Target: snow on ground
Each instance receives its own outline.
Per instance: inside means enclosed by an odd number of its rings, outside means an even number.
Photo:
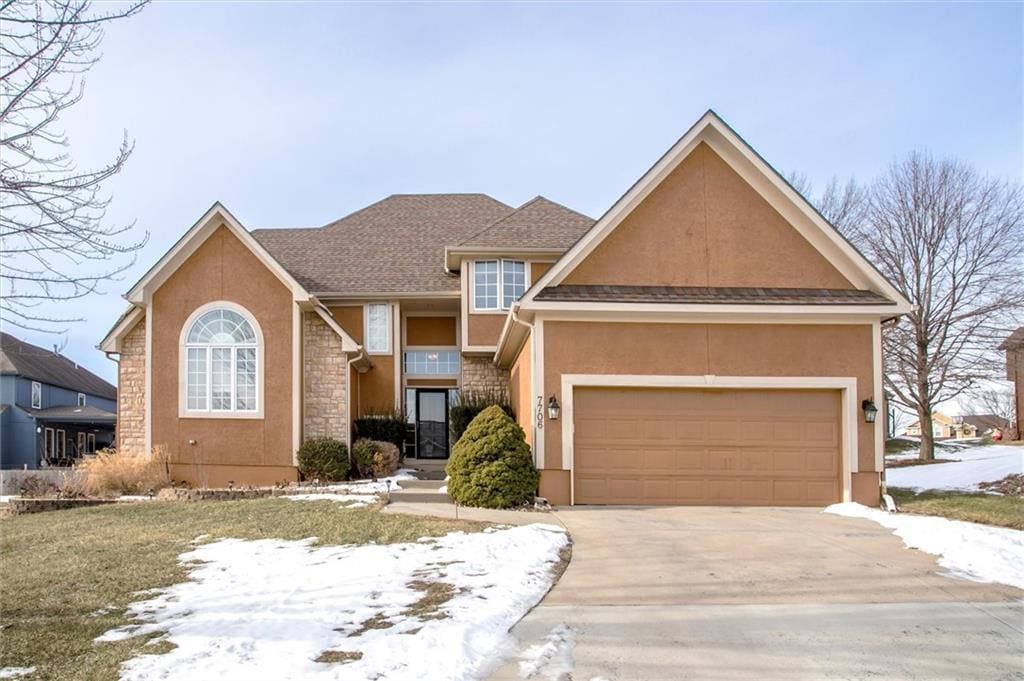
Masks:
[[[1024,589],[1024,531],[995,527],[932,516],[922,516],[909,514],[889,513],[851,502],[828,506],[824,512],[847,517],[866,518],[892,530],[908,548],[914,548],[939,557],[938,563],[953,575],[975,581],[1001,583]]]
[[[283,498],[296,501],[331,501],[344,504],[346,508],[361,508],[369,505],[377,499],[376,495],[360,494],[318,493],[303,493],[305,494],[288,495]]]
[[[36,671],[34,666],[32,667],[8,667],[0,668],[0,679],[13,679],[32,674]]]
[[[886,470],[886,484],[891,487],[908,488],[918,492],[926,489],[976,491],[979,483],[996,481],[1015,473],[1024,473],[1024,447],[1000,445],[992,445],[959,449],[951,458],[957,458],[957,462],[910,466]]]
[[[109,631],[96,641],[113,641],[156,632],[177,647],[165,654],[136,656],[121,667],[122,680],[215,678],[220,681],[262,679],[473,679],[485,677],[513,649],[508,629],[544,596],[552,582],[552,568],[569,539],[563,529],[537,524],[466,534],[459,532],[406,544],[314,547],[312,538],[299,541],[230,539],[204,544],[179,557],[191,567],[189,581],[159,591],[156,596],[132,604],[128,610],[138,624]],[[425,593],[412,587],[437,582],[451,586],[453,598],[440,606],[441,617],[407,612]],[[352,653],[353,661],[328,663],[314,661],[324,652]],[[383,619],[392,626],[379,628]]]
[[[358,481],[303,488],[307,490],[292,495],[288,495],[284,498],[299,501],[315,501],[326,500],[342,503],[347,501],[346,508],[358,508],[369,505],[375,501],[375,497],[397,488],[400,480],[414,479],[414,471],[407,469],[402,469],[392,476],[372,481]]]
[[[521,679],[541,678],[551,681],[564,681],[571,680],[574,667],[572,651],[575,644],[575,631],[570,627],[563,624],[552,629],[543,642],[529,647],[519,655],[519,675]]]

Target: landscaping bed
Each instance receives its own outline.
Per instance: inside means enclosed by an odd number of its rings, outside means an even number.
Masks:
[[[142,678],[199,678],[217,668],[214,676],[237,677],[241,669],[264,669],[266,651],[275,651],[273,678],[343,677],[366,678],[412,649],[469,667],[462,655],[492,654],[505,630],[549,589],[558,557],[532,551],[567,543],[564,534],[552,529],[489,530],[479,523],[379,513],[377,506],[353,508],[337,503],[298,503],[285,497],[254,500],[184,503],[158,501],[67,510],[62,513],[19,516],[0,519],[1,603],[0,667],[36,667],[34,680]],[[204,617],[228,628],[203,628]]]

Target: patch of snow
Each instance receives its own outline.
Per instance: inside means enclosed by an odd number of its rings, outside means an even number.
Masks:
[[[11,679],[16,678],[34,673],[36,668],[34,666],[30,667],[8,667],[0,668],[0,679]]]
[[[541,677],[549,681],[571,681],[574,665],[572,650],[575,643],[575,631],[563,623],[554,628],[546,637],[544,643],[531,646],[520,654],[519,671],[520,678],[525,679]]]
[[[123,495],[119,497],[118,496],[118,500],[124,502],[133,502],[152,501],[153,497],[148,496],[144,495]]]
[[[1024,473],[1024,448],[1015,446],[997,445],[962,448],[956,454],[958,461],[950,463],[929,464],[890,469],[886,471],[886,484],[891,487],[908,488],[918,492],[929,489],[967,491],[977,491],[979,483],[997,481],[1009,475]]]
[[[377,495],[355,494],[327,493],[310,493],[284,496],[287,499],[297,501],[331,501],[345,504],[345,508],[361,508],[369,505],[377,499]]]
[[[551,584],[553,568],[569,539],[562,529],[538,524],[468,534],[461,532],[404,544],[313,547],[313,538],[299,541],[226,539],[202,545],[178,558],[191,567],[189,581],[159,591],[157,596],[130,605],[129,613],[137,623],[105,633],[98,642],[160,632],[176,647],[166,654],[138,656],[121,665],[122,680],[215,678],[220,681],[262,679],[473,679],[487,677],[513,646],[507,630],[544,596]],[[441,618],[421,618],[408,611],[424,594],[408,585],[417,581],[452,585],[453,598],[440,606]],[[362,658],[345,663],[319,663],[314,660],[325,651],[360,653]],[[364,628],[362,624],[374,618],[390,621],[390,628]]]
[[[914,548],[939,557],[938,563],[953,575],[975,581],[1006,584],[1024,589],[1024,531],[990,526],[938,517],[886,512],[850,502],[828,506],[824,512],[842,516],[868,519],[894,531],[908,548]]]
[[[19,495],[0,495],[0,503],[8,503],[12,499],[19,498]],[[0,677],[1,679],[5,677]]]
[[[445,484],[438,488],[438,492],[443,494],[447,494],[448,492],[448,486],[449,485]]]

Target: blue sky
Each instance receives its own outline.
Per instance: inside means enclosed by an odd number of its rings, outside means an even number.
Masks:
[[[210,3],[155,3],[137,17],[109,27],[100,64],[89,74],[85,99],[62,120],[83,166],[110,159],[125,128],[137,147],[125,171],[106,186],[114,198],[109,219],[137,222],[152,238],[124,279],[69,310],[89,320],[69,329],[65,353],[112,381],[115,365],[93,348],[123,309],[122,293],[217,199],[250,228],[321,225],[391,193],[480,191],[516,206],[539,193],[597,217],[707,108],[714,108],[782,172],[800,171],[819,187],[833,175],[868,179],[896,157],[916,147],[964,159],[988,174],[1020,182],[1022,171],[1022,4],[393,4],[389,5]],[[42,346],[65,342],[63,337],[21,333]]]

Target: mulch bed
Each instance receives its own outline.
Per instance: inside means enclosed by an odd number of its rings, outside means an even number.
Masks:
[[[979,489],[992,493],[997,493],[1007,496],[1020,497],[1024,496],[1024,474],[1012,474],[998,481],[981,483],[978,485]]]

